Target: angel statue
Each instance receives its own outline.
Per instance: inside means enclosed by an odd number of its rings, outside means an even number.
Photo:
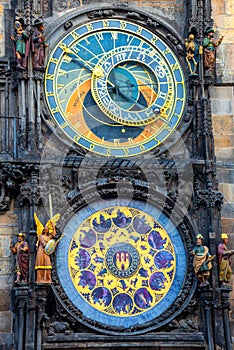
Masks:
[[[55,215],[49,219],[45,226],[41,223],[35,212],[34,214],[34,218],[37,228],[37,238],[38,236],[36,247],[37,250],[35,266],[36,274],[36,283],[44,283],[48,284],[52,283],[51,275],[51,271],[52,267],[51,262],[50,255],[54,250],[58,242],[54,238],[56,234],[56,224],[60,217],[60,213]]]

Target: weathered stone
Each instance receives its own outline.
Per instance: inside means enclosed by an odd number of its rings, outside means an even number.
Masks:
[[[10,303],[10,299],[11,295],[10,294],[10,290],[2,289],[0,289],[0,309],[1,311],[5,311],[9,310]]]
[[[224,183],[220,183],[219,186],[220,191],[223,193],[225,199],[228,198],[230,198],[230,186],[232,185]]]
[[[230,218],[222,218],[222,231],[225,232],[233,232],[234,219]]]
[[[0,289],[4,289],[9,290],[9,288],[12,288],[13,284],[13,276],[6,275],[2,276],[0,274]]]
[[[234,15],[234,4],[232,0],[227,0],[226,3],[226,15]]]
[[[219,183],[234,183],[234,169],[222,168],[217,167],[217,178]]]
[[[231,115],[213,115],[212,117],[213,127],[213,131],[214,135],[219,135],[217,136],[224,135],[232,135],[233,133],[233,116]]]
[[[231,148],[216,148],[216,155],[218,159],[231,160],[233,160],[234,158],[234,152],[233,148],[229,147]]]
[[[230,99],[222,99],[222,103],[220,103],[220,100],[213,100],[212,103],[211,108],[212,106],[212,114],[215,115],[232,115],[233,113],[233,108],[232,103],[234,102]]]
[[[233,97],[233,88],[229,86],[214,86],[211,90],[211,102],[214,99],[223,99],[224,96],[227,99],[232,99]]]
[[[11,273],[12,267],[12,259],[7,259],[5,256],[4,258],[0,258],[0,275],[9,275]]]
[[[9,350],[13,349],[13,333],[7,332],[1,332],[0,335],[0,349],[3,350]]]
[[[11,254],[10,250],[11,240],[11,236],[2,236],[1,234],[0,239],[0,258],[3,257],[1,258],[5,257],[9,257]]]
[[[214,140],[215,146],[215,147],[220,148],[224,148],[233,147],[233,139],[232,135],[228,136],[215,136]]]
[[[11,311],[0,311],[0,332],[11,332],[12,330],[12,315]]]
[[[225,14],[225,3],[220,1],[213,1],[213,11],[215,12],[216,16],[222,15]]]

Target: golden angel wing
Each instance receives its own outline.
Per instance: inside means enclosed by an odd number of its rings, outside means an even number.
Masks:
[[[37,229],[37,237],[39,237],[42,233],[44,227],[42,223],[40,222],[39,218],[38,218],[36,213],[34,213],[34,218]]]
[[[46,224],[46,225],[48,228],[50,233],[53,233],[54,231],[54,225],[56,225],[56,224],[60,218],[61,215],[59,213],[57,214],[56,214],[52,217],[50,218]]]

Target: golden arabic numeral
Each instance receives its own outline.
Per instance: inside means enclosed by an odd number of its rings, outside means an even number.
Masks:
[[[144,145],[140,144],[139,146],[141,151],[145,151],[145,149]]]
[[[151,42],[152,43],[156,45],[156,44],[158,40],[158,38],[156,37],[152,37]]]
[[[171,53],[170,49],[168,48],[162,52],[164,53],[162,54],[166,54],[164,55]]]
[[[80,136],[79,135],[75,135],[73,139],[74,141],[74,142],[78,143],[80,138]]]
[[[52,57],[50,60],[51,63],[57,64],[59,62],[58,58]]]
[[[126,22],[122,21],[120,21],[120,27],[121,29],[125,29],[127,25]]]
[[[54,74],[47,74],[46,77],[46,79],[53,80],[54,80],[54,76],[55,78]]]
[[[47,97],[54,96],[54,92],[50,92],[52,91],[46,93],[46,95]]]
[[[110,148],[106,148],[106,155],[109,155],[107,156],[111,155],[111,149]]]
[[[123,151],[125,155],[128,155],[129,153],[129,149],[125,148],[127,149],[124,148]]]
[[[90,148],[91,152],[94,148],[96,146],[94,144],[90,144],[89,150]]]
[[[56,107],[51,109],[52,114],[54,114],[58,112],[59,112],[59,107]]]
[[[88,30],[88,31],[92,31],[93,29],[93,27],[91,23],[87,24],[86,26]]]
[[[176,63],[171,66],[172,70],[176,70],[179,69],[179,65]]]
[[[79,38],[80,36],[81,35],[75,32],[71,32],[71,35],[75,40]]]
[[[59,46],[63,51],[66,51],[67,47],[65,43],[60,43]]]
[[[103,27],[109,27],[109,21],[108,20],[104,20],[103,23]]]
[[[138,27],[137,32],[139,34],[143,33],[142,32],[142,27]]]

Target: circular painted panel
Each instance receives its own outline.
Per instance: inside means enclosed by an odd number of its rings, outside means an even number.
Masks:
[[[150,204],[144,204],[134,201],[130,204],[122,200],[117,203],[109,203],[101,202],[82,209],[68,222],[65,228],[65,237],[60,241],[56,254],[56,267],[60,282],[67,296],[75,307],[80,311],[87,320],[93,320],[107,327],[128,328],[154,320],[169,308],[175,301],[182,287],[186,272],[186,255],[183,243],[178,231],[172,222],[156,208]]]

